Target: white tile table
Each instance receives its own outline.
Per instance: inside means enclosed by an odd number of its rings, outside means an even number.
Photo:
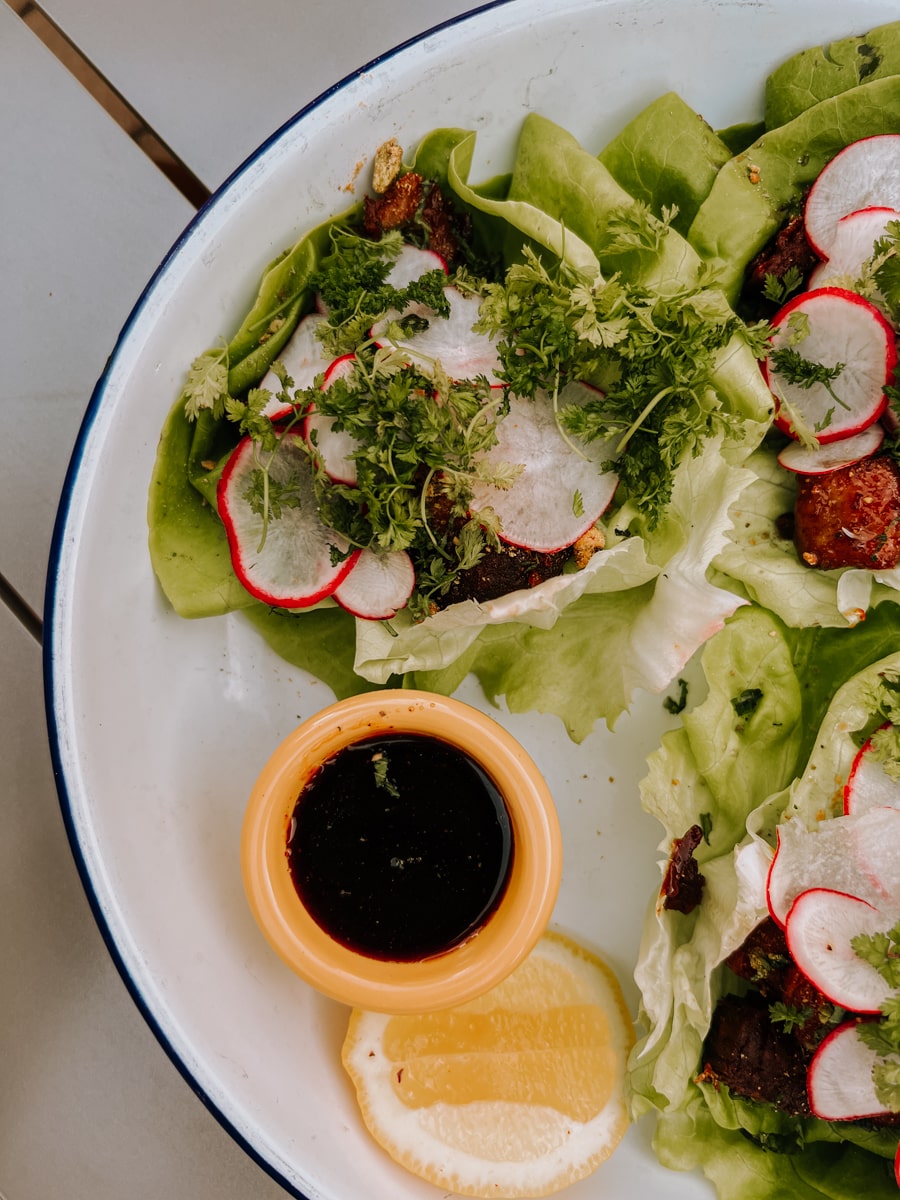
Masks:
[[[11,609],[0,602],[0,949],[0,1195],[6,1200],[272,1200],[286,1193],[220,1128],[157,1043],[119,977],[92,916],[67,843],[50,764],[43,707],[40,646]],[[4,366],[0,400],[0,573],[36,615],[40,613],[54,516],[72,446],[88,399],[126,316],[157,263],[192,214],[192,207],[5,3],[0,3],[0,146],[4,171],[0,190],[0,353]],[[412,8],[402,0],[359,5],[356,0],[274,0],[265,6],[220,2],[138,4],[96,0],[89,5],[60,0],[45,10],[207,185],[215,186],[270,132],[330,83],[397,43],[470,6],[463,0],[429,0]]]

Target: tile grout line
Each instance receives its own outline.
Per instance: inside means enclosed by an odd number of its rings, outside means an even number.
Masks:
[[[210,196],[210,190],[157,134],[125,98],[85,56],[63,31],[34,0],[6,0],[7,4],[124,131],[127,135],[195,208],[201,207]]]
[[[0,601],[8,608],[11,613],[25,628],[37,643],[41,646],[43,639],[43,628],[41,619],[31,607],[6,578],[1,572],[0,575]],[[0,1200],[4,1199],[0,1192]]]
[[[5,0],[12,10],[102,107],[123,131],[195,208],[201,207],[211,195],[209,189],[157,134],[49,16],[32,0]],[[6,578],[0,572],[0,600],[40,646],[43,639],[43,627],[41,618]]]

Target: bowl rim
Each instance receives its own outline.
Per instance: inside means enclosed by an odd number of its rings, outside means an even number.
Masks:
[[[562,870],[562,837],[553,797],[537,765],[518,741],[493,718],[454,698],[409,688],[361,693],[328,706],[296,727],[273,751],[254,784],[245,811],[241,840],[241,872],[250,909],[271,947],[296,974],[332,998],[355,1007],[394,1013],[425,1012],[455,1006],[480,996],[502,981],[529,953],[549,923],[559,890]],[[441,954],[410,962],[369,957],[338,943],[316,923],[303,905],[291,879],[286,856],[287,830],[300,790],[319,764],[346,746],[372,736],[396,731],[432,735],[464,751],[486,770],[501,793],[509,813],[514,847],[506,886],[499,904],[478,931]]]

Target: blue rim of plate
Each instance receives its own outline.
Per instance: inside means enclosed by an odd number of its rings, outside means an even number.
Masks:
[[[297,1200],[311,1200],[261,1155],[199,1084],[167,1036],[134,977],[130,974],[104,913],[82,850],[75,824],[61,750],[61,731],[54,705],[55,687],[54,645],[57,637],[57,615],[61,601],[59,567],[74,488],[79,476],[83,454],[95,420],[104,401],[107,383],[121,348],[142,315],[147,302],[175,256],[232,186],[288,132],[331,98],[365,74],[400,55],[439,32],[460,25],[485,12],[514,5],[518,0],[492,0],[441,22],[399,44],[346,75],[299,110],[260,144],[217,188],[186,225],[148,281],[122,327],[103,372],[93,390],[80,426],[63,484],[55,520],[48,563],[43,614],[44,631],[42,656],[45,711],[53,772],[66,833],[91,911],[112,959],[135,1005],[167,1055],[199,1100],[238,1145],[263,1170]]]

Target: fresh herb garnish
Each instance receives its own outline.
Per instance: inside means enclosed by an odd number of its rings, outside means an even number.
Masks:
[[[712,830],[713,824],[712,814],[707,811],[700,814],[698,820],[702,833],[703,839],[707,845],[710,845],[710,835]]]
[[[752,716],[756,711],[764,695],[763,691],[758,688],[748,688],[743,690],[737,695],[731,698],[731,704],[738,718],[742,720]]]
[[[226,345],[220,348],[209,350],[199,356],[192,362],[183,391],[186,416],[195,421],[202,410],[210,410],[217,420],[224,416],[226,400],[228,396],[228,351]]]
[[[808,390],[816,384],[822,384],[835,402],[846,410],[850,407],[835,393],[831,385],[841,374],[845,368],[845,364],[839,363],[829,366],[806,359],[793,346],[785,346],[771,351],[770,362],[784,382]]]
[[[900,920],[890,930],[868,934],[861,934],[851,939],[851,944],[857,955],[876,969],[894,991],[881,1006],[881,1020],[862,1022],[857,1026],[857,1034],[861,1041],[879,1057],[873,1067],[873,1081],[879,1101],[891,1112],[900,1112],[900,993]]]
[[[808,1024],[813,1014],[813,1010],[808,1007],[798,1008],[779,1001],[771,1004],[769,1008],[769,1016],[772,1024],[779,1026],[788,1034],[792,1033]]]
[[[669,696],[665,697],[663,701],[663,705],[667,712],[674,715],[680,714],[686,707],[688,692],[688,682],[680,677],[677,682],[679,690],[677,698]]]
[[[503,284],[488,285],[479,327],[498,336],[504,379],[516,395],[532,397],[540,387],[555,395],[562,381],[574,379],[597,385],[597,399],[560,410],[561,428],[586,442],[615,437],[620,487],[641,511],[650,529],[656,526],[671,496],[674,472],[683,459],[699,452],[706,438],[732,429],[737,421],[724,411],[715,390],[714,378],[721,349],[737,334],[752,343],[758,331],[745,326],[714,291],[712,278],[703,270],[694,284],[660,294],[615,277],[591,284],[562,264],[551,270],[526,247],[523,262],[510,268]],[[618,245],[656,246],[668,229],[645,209],[622,211],[611,225]]]
[[[900,677],[886,673],[879,676],[878,685],[868,699],[869,717],[862,727],[854,731],[850,735],[855,745],[859,748],[871,739],[871,748],[874,758],[891,778],[900,780]]]
[[[328,320],[322,331],[322,340],[329,352],[336,357],[342,354],[355,352],[358,346],[368,340],[370,327],[389,310],[403,311],[407,304],[416,303],[425,305],[441,316],[448,316],[449,306],[444,290],[448,282],[447,275],[440,269],[431,270],[405,287],[399,289],[387,283],[387,276],[404,242],[399,230],[389,232],[376,242],[344,228],[337,228],[331,232],[332,249],[310,281],[310,287],[320,295],[328,309]]]
[[[374,781],[376,787],[385,791],[394,799],[399,799],[400,791],[388,776],[389,764],[387,755],[383,752],[379,752],[373,755],[372,761],[374,770]]]
[[[800,288],[804,281],[804,275],[797,266],[790,266],[781,277],[768,272],[764,279],[762,292],[765,298],[777,304],[782,304],[786,299]]]

